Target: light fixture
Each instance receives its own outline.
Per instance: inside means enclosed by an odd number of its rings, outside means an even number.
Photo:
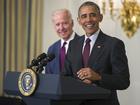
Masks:
[[[136,1],[138,0],[121,0],[122,7],[120,8],[114,8],[114,4],[113,0],[108,0],[110,15],[113,20],[115,15],[114,13],[117,9],[117,12],[119,9],[119,18],[121,22],[121,25],[124,31],[128,37],[129,38],[131,38],[137,31],[140,26],[140,4]],[[104,0],[102,0],[102,10],[105,15],[106,9],[106,1]]]

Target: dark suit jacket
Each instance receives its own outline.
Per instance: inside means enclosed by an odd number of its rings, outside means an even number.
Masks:
[[[60,54],[61,40],[58,40],[58,41],[51,45],[48,50],[48,54],[51,53],[55,54],[55,58],[50,62],[46,65],[45,69],[45,73],[54,74],[59,74],[61,70],[60,69],[60,63],[59,56]],[[80,36],[75,33],[74,39],[78,38]]]
[[[91,52],[88,64],[88,66],[100,74],[102,78],[100,81],[96,81],[92,82],[94,83],[98,86],[111,90],[111,93],[109,98],[105,100],[87,100],[87,102],[85,102],[89,104],[83,104],[86,105],[119,105],[116,90],[120,90],[125,89],[129,86],[130,83],[129,78],[129,72],[128,63],[125,50],[124,43],[120,40],[116,38],[105,35],[101,30],[99,34],[99,35],[92,49],[92,52]],[[67,54],[64,67],[64,74],[70,76],[74,76],[72,77],[77,78],[77,71],[83,68],[82,51],[84,40],[85,37],[83,36],[80,37],[75,40],[71,41]]]

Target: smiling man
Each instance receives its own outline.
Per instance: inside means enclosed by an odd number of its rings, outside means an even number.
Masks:
[[[72,40],[77,38],[78,36],[73,30],[74,23],[73,22],[72,16],[69,10],[67,9],[58,9],[60,10],[56,10],[52,15],[52,22],[54,26],[54,28],[57,34],[60,38],[59,40],[55,42],[50,46],[48,50],[48,54],[51,53],[55,54],[55,59],[54,59],[46,65],[45,71],[46,73],[55,74],[60,74],[63,69],[64,64],[65,60],[65,56],[67,53],[68,48],[69,46],[69,42]]]
[[[100,10],[99,7],[95,6],[89,6],[91,5],[87,6],[89,5],[85,6],[81,6],[79,9],[78,18],[79,25],[80,24],[85,31],[87,36],[91,36],[91,35],[99,30],[99,24],[102,20],[103,17],[101,13],[100,14]]]
[[[71,77],[77,78],[87,84],[93,84],[93,86],[97,86],[105,88],[110,90],[111,92],[110,96],[106,99],[88,100],[84,99],[86,100],[80,105],[120,105],[118,99],[116,90],[122,90],[128,88],[128,87],[130,83],[129,76],[129,72],[127,56],[126,55],[124,43],[121,40],[114,37],[109,36],[102,32],[98,24],[102,21],[103,17],[104,16],[100,13],[100,9],[98,5],[97,4],[93,2],[87,1],[80,6],[78,12],[78,21],[80,25],[81,25],[85,32],[85,35],[84,35],[80,37],[75,40],[71,41],[69,47],[64,67],[64,74],[68,76],[73,76]]]

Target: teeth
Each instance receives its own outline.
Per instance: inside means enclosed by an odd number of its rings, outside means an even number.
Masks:
[[[92,28],[94,26],[92,25],[86,25],[87,28]]]

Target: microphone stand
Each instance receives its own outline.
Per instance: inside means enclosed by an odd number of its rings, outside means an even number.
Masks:
[[[44,61],[43,59],[37,67],[36,73],[37,71],[37,73],[41,73],[42,72],[44,68],[42,68],[48,64],[46,63],[48,63],[46,59],[44,59]]]
[[[39,65],[36,70],[37,73],[41,73],[43,70],[43,65]]]

